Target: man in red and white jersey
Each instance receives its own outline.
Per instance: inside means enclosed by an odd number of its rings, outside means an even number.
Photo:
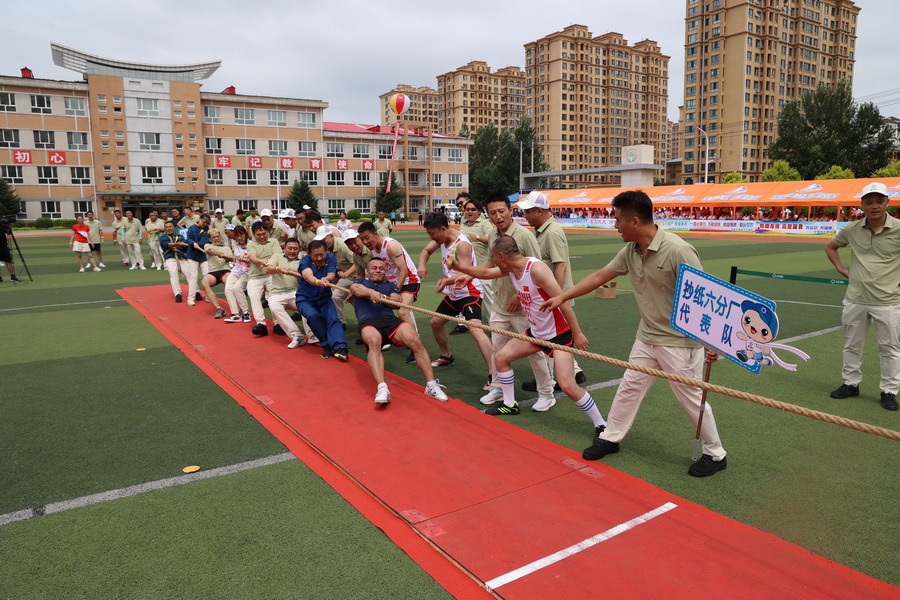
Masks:
[[[499,236],[491,247],[492,268],[452,265],[461,272],[482,279],[496,279],[508,275],[514,287],[529,325],[526,335],[565,346],[574,346],[580,349],[587,349],[588,341],[581,331],[574,312],[570,305],[564,303],[552,311],[542,312],[540,308],[545,299],[563,293],[552,272],[539,258],[522,256],[515,239],[510,236]],[[511,365],[515,360],[541,352],[551,357],[554,362],[557,378],[561,388],[591,420],[596,431],[601,431],[606,423],[590,394],[578,386],[575,380],[573,354],[566,352],[559,352],[518,339],[511,339],[494,357],[496,371],[503,395],[503,404],[495,404],[484,413],[494,415],[519,415],[519,407],[515,399],[514,372]]]
[[[467,322],[481,324],[482,310],[483,286],[479,279],[472,279],[459,287],[454,286],[456,277],[460,273],[456,265],[472,266],[474,262],[474,252],[472,244],[466,235],[449,227],[449,221],[444,213],[432,212],[425,216],[424,227],[431,241],[420,254],[418,273],[423,280],[426,275],[428,258],[439,248],[441,252],[443,277],[438,281],[438,290],[445,296],[435,312],[452,317],[461,315]],[[447,366],[455,362],[449,343],[449,335],[445,328],[448,319],[433,316],[430,322],[433,334],[440,351],[439,357],[432,362],[432,367]],[[477,344],[488,368],[489,374],[493,372],[491,361],[491,342],[483,330],[476,327],[470,327],[469,330]]]

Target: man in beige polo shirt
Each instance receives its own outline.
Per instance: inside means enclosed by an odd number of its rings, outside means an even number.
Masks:
[[[838,272],[849,280],[842,311],[842,325],[845,337],[842,374],[843,384],[830,394],[831,398],[841,399],[858,396],[862,375],[861,368],[863,352],[870,322],[874,325],[880,356],[880,378],[881,403],[884,409],[895,411],[899,408],[896,396],[900,387],[900,221],[886,213],[890,198],[885,183],[874,182],[865,186],[861,193],[861,206],[865,217],[843,227],[825,247],[826,254]],[[843,264],[838,249],[847,246],[853,251],[849,271]]]
[[[494,228],[492,224],[483,214],[483,206],[480,202],[469,197],[468,193],[464,193],[456,197],[464,216],[459,228],[460,232],[466,235],[472,244],[475,255],[475,263],[480,264],[488,260],[489,256],[488,240],[490,233]],[[482,281],[483,291],[483,306],[486,317],[493,309],[493,280]],[[468,332],[466,326],[461,324],[451,331],[451,335]]]
[[[130,266],[128,251],[124,241],[124,228],[125,220],[120,209],[114,209],[113,218],[111,222],[111,226],[113,235],[113,241],[120,253],[123,266]]]
[[[705,353],[697,343],[669,327],[679,265],[683,262],[698,269],[702,268],[696,250],[689,244],[674,234],[659,228],[653,221],[652,201],[643,191],[623,191],[613,199],[616,227],[626,244],[608,265],[589,275],[575,286],[545,302],[541,310],[551,310],[568,300],[589,293],[617,276],[630,274],[638,309],[641,317],[636,338],[628,362],[700,379]],[[619,450],[619,443],[630,430],[642,402],[655,380],[653,376],[627,369],[609,411],[606,428],[598,427],[593,445],[583,451],[583,459],[598,460]],[[701,430],[703,456],[689,468],[689,474],[698,477],[710,476],[727,467],[726,453],[721,443],[710,405],[706,402]],[[696,427],[702,394],[699,388],[670,381],[670,386],[675,396]]]
[[[127,250],[131,266],[129,270],[146,270],[141,249],[143,232],[143,227],[140,221],[134,218],[132,211],[126,211],[122,225],[123,235],[123,241]]]

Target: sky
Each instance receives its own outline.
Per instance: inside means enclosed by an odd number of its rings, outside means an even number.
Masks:
[[[222,60],[219,70],[202,84],[203,91],[218,92],[233,84],[238,93],[324,100],[329,103],[325,120],[373,124],[379,119],[378,96],[401,84],[436,87],[436,76],[476,60],[483,60],[493,69],[514,65],[524,68],[524,44],[573,24],[586,25],[594,36],[616,30],[631,44],[646,38],[657,40],[663,53],[669,55],[669,118],[676,121],[683,91],[684,0],[647,0],[627,2],[604,0],[570,0],[566,2],[473,0],[403,2],[336,0],[326,2],[267,0],[252,3],[245,0],[189,1],[88,0],[80,3],[60,0],[8,3],[3,7],[4,30],[0,40],[0,75],[18,76],[22,67],[29,67],[37,78],[74,81],[82,78],[76,73],[52,64],[51,41],[106,58],[158,64],[180,64]],[[900,52],[892,39],[899,11],[896,0],[860,0],[854,96],[861,101],[875,101],[884,116],[900,116],[900,71],[895,67]]]

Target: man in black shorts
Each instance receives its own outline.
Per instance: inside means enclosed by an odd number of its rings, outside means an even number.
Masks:
[[[15,282],[22,282],[16,275],[12,257],[12,254],[8,244],[8,236],[11,231],[7,223],[0,223],[0,262],[5,263],[8,272],[12,281]],[[0,284],[4,280],[0,277]]]
[[[400,293],[395,284],[386,280],[386,262],[380,258],[372,258],[366,268],[366,277],[358,279],[349,287],[354,297],[353,302],[357,317],[359,333],[367,349],[367,360],[377,385],[377,391],[374,399],[375,405],[384,405],[390,402],[390,393],[384,378],[384,360],[381,349],[383,344],[388,342],[410,348],[426,380],[425,394],[444,402],[448,401],[448,397],[434,376],[427,352],[413,327],[395,315],[392,309],[382,303],[382,299],[389,299],[400,303]]]

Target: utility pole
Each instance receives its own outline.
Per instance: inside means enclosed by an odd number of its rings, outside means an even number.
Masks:
[[[521,193],[524,188],[523,163],[523,142],[520,141],[519,164],[519,192]]]

